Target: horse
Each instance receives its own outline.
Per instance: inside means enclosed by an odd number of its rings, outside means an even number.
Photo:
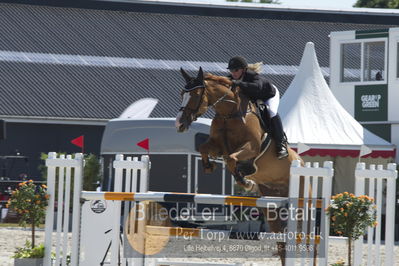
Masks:
[[[232,89],[232,81],[226,77],[207,74],[200,68],[196,77],[192,77],[181,67],[181,73],[187,84],[182,91],[182,103],[176,118],[175,125],[178,132],[183,132],[189,129],[192,122],[202,115],[211,107],[215,110],[215,116],[212,120],[209,137],[206,142],[199,146],[204,172],[209,173],[215,169],[215,164],[211,162],[209,158],[222,157],[237,183],[247,190],[258,190],[262,196],[269,196],[288,197],[290,170],[291,162],[300,158],[297,153],[288,147],[288,157],[277,159],[275,142],[272,138],[267,149],[260,150],[266,135],[256,111],[256,106],[240,93],[239,88]],[[271,230],[277,233],[283,231],[281,219],[267,220]],[[247,171],[240,171],[240,163],[248,164],[248,162],[253,163],[254,168],[251,173]],[[285,253],[281,248],[285,244],[279,243],[279,253],[283,266],[285,263]],[[266,217],[271,217],[268,209],[264,210]]]

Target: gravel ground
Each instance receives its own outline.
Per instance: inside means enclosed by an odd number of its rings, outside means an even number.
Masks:
[[[26,229],[7,227],[9,228],[0,228],[0,266],[9,266],[13,265],[13,259],[11,257],[16,247],[21,246],[25,243],[26,240],[30,240],[30,230]],[[190,258],[184,259],[178,259],[182,261],[192,261],[213,262],[238,263],[242,263],[246,266],[255,265],[278,265],[278,259],[272,258],[254,258],[248,259],[248,256],[242,256],[247,258],[228,258],[200,259],[202,260],[196,259],[195,253]],[[346,242],[342,240],[331,240],[329,247],[329,260],[330,264],[340,259],[346,257]],[[36,238],[37,243],[42,243],[44,240],[44,230],[38,230]],[[399,265],[399,246],[395,245],[395,265]],[[364,260],[367,255],[367,250],[365,245],[364,248]],[[195,245],[196,243],[194,239],[190,244]],[[249,244],[254,245],[252,240]],[[179,249],[177,244],[175,249]],[[240,243],[245,245],[245,243],[241,242]],[[381,250],[384,250],[383,246]]]

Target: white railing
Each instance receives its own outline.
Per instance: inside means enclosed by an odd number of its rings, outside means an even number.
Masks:
[[[78,265],[79,248],[80,214],[80,197],[79,193],[74,193],[71,206],[70,205],[71,189],[71,185],[75,191],[82,191],[83,163],[83,155],[80,153],[75,154],[74,158],[70,155],[62,155],[58,158],[56,152],[50,152],[46,161],[47,171],[47,191],[50,196],[49,200],[49,204],[46,211],[45,230],[45,250],[44,265],[48,266],[52,265],[51,256],[53,239],[55,199],[57,195],[57,213],[56,236],[55,242],[56,244],[56,254],[55,265],[67,265],[67,261],[68,247],[67,243],[68,237],[68,231],[70,223],[69,215],[70,209],[72,206],[73,211],[72,216],[72,231],[77,233],[72,235],[71,262],[72,265]],[[58,189],[56,195],[56,182],[58,182]],[[72,177],[72,168],[75,174]],[[73,177],[74,184],[71,183]]]
[[[396,182],[397,176],[396,164],[395,163],[388,164],[387,169],[383,169],[382,165],[375,166],[372,163],[367,170],[365,163],[358,163],[356,167],[355,176],[355,196],[367,195],[375,199],[375,203],[377,208],[377,227],[368,227],[367,238],[367,265],[378,266],[380,265],[395,265],[394,260],[394,237],[395,215]],[[362,261],[363,251],[363,236],[359,240],[355,241],[354,248],[354,266],[365,265]],[[385,210],[385,263],[382,264],[381,243],[382,217],[383,210]]]
[[[67,257],[70,253],[71,265],[79,265],[80,258],[81,230],[81,218],[82,216],[80,203],[82,188],[84,156],[78,152],[73,159],[71,155],[60,155],[58,158],[56,153],[50,152],[46,161],[47,171],[47,191],[50,196],[46,213],[45,228],[45,255],[44,266],[57,265],[67,265]],[[117,155],[114,164],[115,172],[114,187],[114,191],[119,192],[123,191],[122,185],[125,181],[125,187],[124,192],[148,191],[149,160],[149,156],[142,156],[141,161],[136,158],[127,157],[125,161],[122,155]],[[118,265],[119,253],[119,249],[121,206],[121,201],[116,201],[113,210],[113,224],[112,229],[113,233],[112,243],[118,243],[111,246],[111,265]],[[72,236],[71,251],[68,250],[68,235],[70,224],[69,210],[72,209]],[[57,221],[55,229],[56,233],[55,239],[53,239],[55,206],[55,198],[57,198]],[[55,259],[52,261],[51,255],[53,242],[55,245]],[[140,186],[137,186],[137,180],[138,170],[141,170],[140,181]],[[73,197],[72,206],[70,206],[70,198]],[[91,221],[93,226],[95,226],[96,221]],[[58,188],[56,191],[56,185],[58,181]]]
[[[114,192],[147,192],[149,185],[149,176],[150,162],[148,156],[142,156],[140,162],[137,158],[127,157],[125,161],[123,154],[117,154],[113,166],[115,170]],[[119,243],[111,245],[111,265],[118,265],[119,251],[120,227],[121,207],[122,201],[116,201],[114,211],[113,234],[112,243]],[[128,217],[129,209],[131,213],[136,214],[135,209],[138,205],[129,206],[130,202],[124,201],[124,218]],[[144,256],[140,258],[128,259],[130,265],[144,265]],[[138,185],[138,170],[140,170],[140,182]],[[144,232],[145,228],[137,228],[137,231]],[[138,223],[138,227],[142,227],[143,223]],[[123,183],[125,183],[125,188],[123,188]],[[125,258],[122,262],[126,263]]]
[[[292,161],[292,163],[290,171],[291,175],[290,179],[289,194],[290,203],[294,209],[298,210],[299,206],[298,199],[303,197],[302,207],[307,213],[309,205],[309,201],[311,201],[311,207],[315,208],[318,204],[318,199],[321,199],[321,204],[320,229],[318,233],[314,218],[303,214],[303,219],[300,221],[292,219],[288,219],[287,232],[298,232],[298,222],[302,227],[299,232],[306,236],[314,236],[319,235],[320,239],[320,244],[318,245],[315,238],[309,237],[309,241],[305,238],[298,244],[302,247],[311,247],[306,251],[301,249],[299,253],[301,256],[300,265],[314,265],[314,259],[318,255],[314,253],[318,251],[323,255],[318,258],[318,265],[328,265],[328,248],[329,226],[329,219],[326,215],[325,211],[330,202],[332,190],[332,178],[334,174],[333,165],[331,161],[324,162],[323,167],[319,168],[319,163],[313,163],[313,167],[309,162],[302,166],[300,160]],[[298,249],[297,246],[297,239],[294,237],[287,237],[286,266],[299,265],[296,257]],[[299,186],[302,178],[303,187]]]

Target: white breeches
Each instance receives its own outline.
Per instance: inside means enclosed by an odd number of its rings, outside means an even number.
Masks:
[[[264,102],[269,108],[268,111],[269,109],[270,118],[272,118],[276,116],[278,112],[279,103],[280,99],[280,95],[278,89],[273,85],[274,89],[275,87],[276,92],[275,96],[269,99]]]

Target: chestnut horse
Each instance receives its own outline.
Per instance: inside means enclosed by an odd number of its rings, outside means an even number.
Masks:
[[[266,150],[261,152],[261,146],[265,133],[256,114],[256,107],[247,98],[240,94],[239,89],[231,90],[232,81],[226,77],[209,74],[204,75],[201,67],[196,77],[191,77],[181,68],[181,72],[186,82],[185,86],[182,92],[182,104],[176,119],[176,127],[179,132],[183,132],[187,130],[193,121],[206,112],[209,107],[213,107],[216,114],[212,121],[209,139],[199,147],[205,172],[210,173],[215,169],[215,164],[211,162],[209,158],[223,157],[228,169],[233,175],[237,183],[247,190],[252,190],[257,188],[262,196],[271,196],[288,197],[290,170],[291,162],[300,158],[298,154],[288,147],[289,156],[279,160],[276,155],[276,147],[273,139]],[[254,170],[251,174],[241,172],[238,166],[240,162],[253,162]],[[268,221],[272,232],[281,232],[283,228],[281,220]],[[284,253],[282,250],[279,254],[284,265]],[[267,212],[269,210],[265,210],[266,217],[270,217]],[[280,247],[285,245],[279,242]]]

